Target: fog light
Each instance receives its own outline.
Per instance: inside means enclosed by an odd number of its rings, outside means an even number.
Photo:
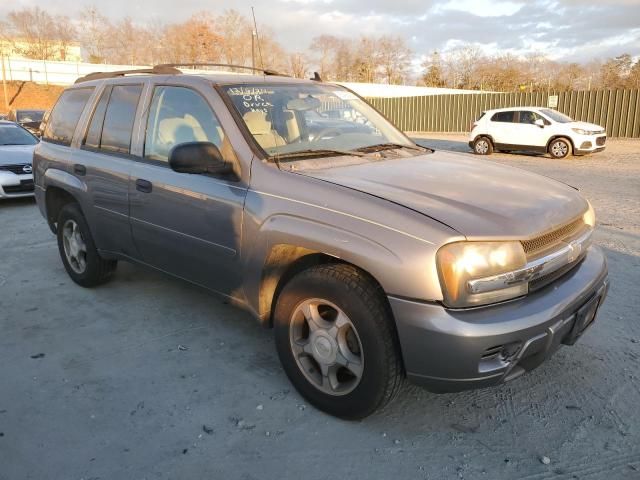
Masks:
[[[508,361],[517,355],[521,349],[522,343],[518,341],[519,342],[514,342],[504,345],[501,350],[501,357],[504,361]]]
[[[586,141],[582,143],[580,148],[583,149],[591,148],[592,147],[592,143],[590,141]]]

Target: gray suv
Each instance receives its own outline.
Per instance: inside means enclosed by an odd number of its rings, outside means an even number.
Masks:
[[[227,73],[187,74],[172,65],[142,71],[89,75],[64,91],[45,124],[33,161],[38,206],[57,238],[62,261],[73,282],[88,288],[110,279],[118,261],[130,261],[160,270],[218,293],[252,313],[260,323],[274,329],[276,347],[285,372],[301,394],[316,407],[342,418],[362,418],[391,401],[406,378],[438,393],[490,386],[517,378],[549,357],[561,344],[572,344],[593,321],[609,287],[604,253],[590,242],[596,219],[590,205],[573,187],[535,174],[462,155],[433,151],[415,144],[361,98],[346,88],[324,82],[289,78],[266,71],[250,75]],[[342,112],[320,129],[313,118],[328,118],[331,111]]]

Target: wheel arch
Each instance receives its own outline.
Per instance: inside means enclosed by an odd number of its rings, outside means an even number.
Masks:
[[[554,140],[561,139],[568,141],[571,147],[571,154],[576,151],[575,150],[575,146],[571,137],[565,134],[556,134],[558,135],[553,135],[548,141],[546,147],[546,152],[549,153],[549,149],[551,144]]]
[[[479,138],[484,137],[485,137],[489,139],[494,147],[495,147],[495,142],[493,138],[490,134],[486,134],[482,133],[484,134],[479,134],[474,137],[473,142],[474,144]]]
[[[82,208],[80,203],[73,193],[66,189],[59,186],[50,186],[46,188],[45,197],[45,205],[46,217],[49,227],[54,234],[56,233],[56,224],[58,216],[63,207],[70,203],[77,203],[82,212]]]
[[[346,260],[324,252],[289,244],[277,244],[271,248],[262,268],[259,292],[258,304],[260,319],[264,326],[273,327],[273,314],[279,295],[284,287],[295,275],[313,266],[332,263],[338,263],[352,266],[357,269],[380,290],[384,297],[384,301],[389,308],[389,312],[392,313],[382,285],[370,272],[358,265]]]

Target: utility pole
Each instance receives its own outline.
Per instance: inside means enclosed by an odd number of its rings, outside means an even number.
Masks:
[[[7,113],[9,110],[9,105],[7,89],[6,78],[6,73],[4,59],[4,52],[0,52],[0,59],[2,63],[2,79],[4,95],[4,96],[5,109]]]
[[[252,68],[255,68],[255,43],[256,31],[252,29],[251,43],[252,63]]]

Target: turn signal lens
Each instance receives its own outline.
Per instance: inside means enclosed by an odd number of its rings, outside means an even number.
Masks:
[[[595,227],[596,219],[595,211],[590,203],[588,203],[589,207],[587,211],[583,216],[583,222],[593,228]]]

